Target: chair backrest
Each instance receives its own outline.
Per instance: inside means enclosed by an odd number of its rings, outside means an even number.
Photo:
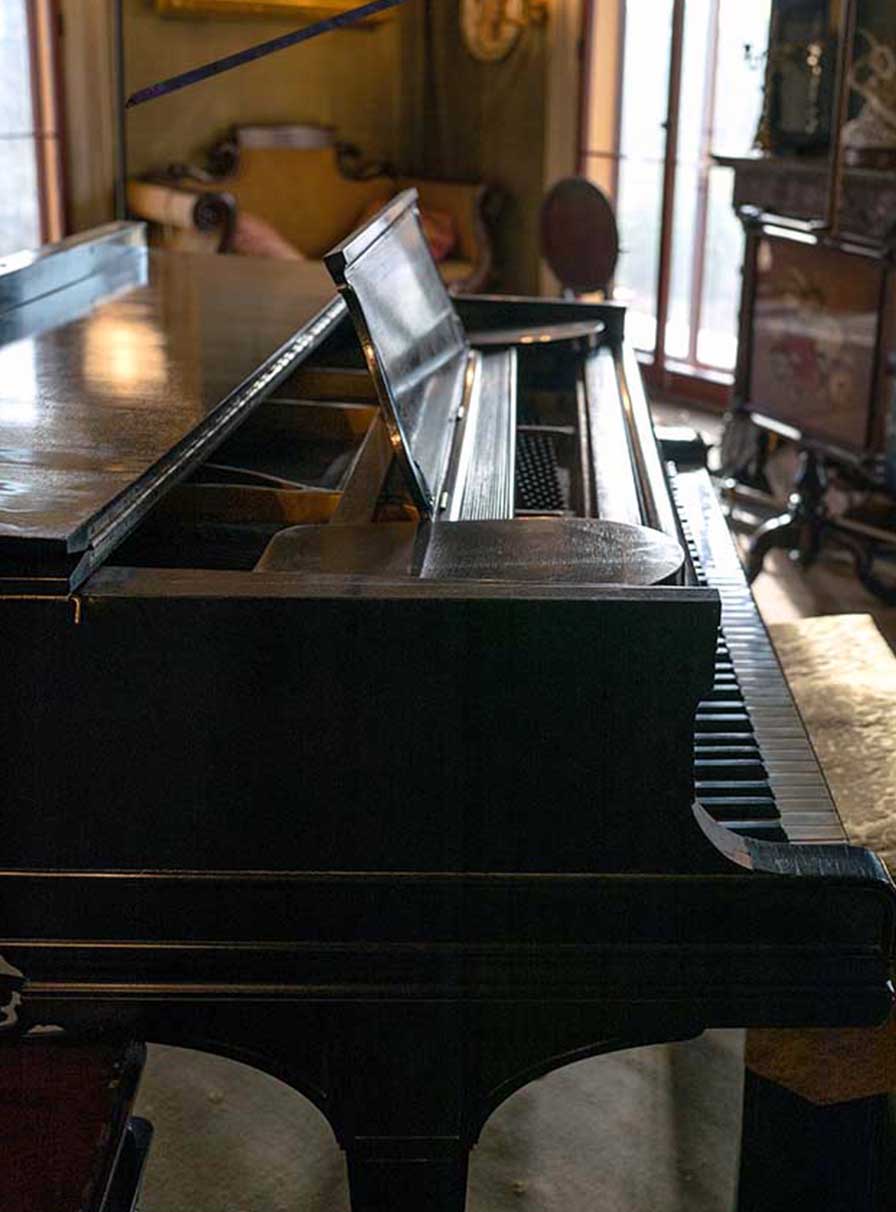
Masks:
[[[575,294],[585,294],[606,290],[612,278],[619,250],[617,226],[612,206],[601,190],[583,177],[570,177],[557,182],[546,195],[541,210],[541,251],[551,270],[565,289]]]
[[[345,177],[340,169],[337,149],[332,146],[297,148],[286,146],[258,147],[250,146],[241,150],[238,174],[223,186],[236,197],[239,208],[260,216],[308,258],[318,259],[356,224],[365,209],[380,201],[385,202],[395,191],[395,182],[386,176],[355,180]]]

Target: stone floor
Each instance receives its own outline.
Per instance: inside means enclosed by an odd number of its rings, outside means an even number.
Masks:
[[[710,1032],[690,1043],[640,1049],[577,1063],[525,1087],[497,1110],[488,1123],[472,1160],[469,1207],[475,1212],[530,1209],[535,1212],[723,1212],[733,1206],[739,1125],[741,1032]],[[310,1103],[269,1077],[219,1058],[154,1046],[140,1093],[138,1111],[154,1121],[156,1132],[142,1207],[144,1212],[341,1212],[348,1208],[343,1160],[326,1123]],[[781,552],[774,553],[754,589],[767,622],[827,613],[871,612],[892,644],[896,639],[896,608],[883,608],[852,579],[850,565],[828,550],[816,567],[804,574]],[[713,437],[718,420],[687,414],[683,419],[697,423]]]
[[[469,1212],[597,1212],[723,1212],[733,1204],[739,1126],[742,1032],[714,1030],[691,1042],[641,1049],[579,1062],[557,1071],[517,1092],[492,1115],[472,1156],[468,1203]],[[154,1123],[156,1129],[141,1209],[145,1212],[345,1212],[349,1208],[343,1158],[324,1119],[309,1102],[270,1077],[222,1058],[153,1046],[136,1109]]]

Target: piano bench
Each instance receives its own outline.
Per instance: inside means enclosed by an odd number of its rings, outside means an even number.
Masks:
[[[888,1177],[887,1140],[887,1094],[896,1092],[896,1018],[877,1028],[807,1029],[757,1029],[746,1032],[744,1117],[738,1212],[775,1212],[784,1208],[817,1206],[844,1212],[892,1207],[893,1189]],[[770,626],[772,639],[832,792],[850,843],[871,848],[896,872],[896,733],[891,720],[896,696],[896,658],[869,615],[841,615]]]
[[[0,1040],[0,1207],[5,1212],[134,1212],[153,1128],[147,1121],[129,1115],[145,1060],[145,1046],[131,1042],[70,1042],[62,1037],[44,1034]]]

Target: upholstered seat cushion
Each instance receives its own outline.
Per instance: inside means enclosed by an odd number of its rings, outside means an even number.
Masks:
[[[269,223],[248,211],[242,210],[237,217],[232,242],[232,251],[239,255],[270,257],[283,260],[305,260],[301,252],[291,244]]]
[[[17,1040],[7,1037],[0,1044],[0,1207],[3,1212],[95,1212],[99,1209],[126,1125],[145,1056],[144,1045],[102,1041],[72,1042],[52,1034]]]
[[[296,150],[291,148],[272,147],[242,149],[238,174],[225,186],[236,199],[239,209],[260,216],[288,242],[309,259],[319,259],[356,227],[366,207],[394,190],[394,184],[384,176],[355,181],[340,174],[334,147]]]
[[[492,249],[485,224],[486,188],[479,183],[436,181],[378,175],[360,179],[344,175],[335,145],[306,147],[241,145],[237,170],[232,176],[205,180],[191,178],[130,180],[126,189],[131,213],[154,223],[153,243],[186,251],[236,251],[255,255],[296,257],[318,261],[362,222],[364,216],[403,189],[416,188],[422,216],[433,218],[431,242],[445,280],[454,290],[481,290],[492,275]],[[222,209],[230,218],[213,230],[197,226],[194,208],[197,198],[208,193],[220,194]],[[252,217],[248,225],[239,221],[244,214]]]

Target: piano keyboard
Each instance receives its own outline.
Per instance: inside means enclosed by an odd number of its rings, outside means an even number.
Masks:
[[[684,535],[699,583],[716,589],[721,597],[722,615],[713,689],[697,710],[695,734],[695,796],[711,816],[734,831],[770,841],[813,844],[843,843],[847,840],[835,806],[745,578],[737,552],[706,471],[675,471],[670,477]]]

